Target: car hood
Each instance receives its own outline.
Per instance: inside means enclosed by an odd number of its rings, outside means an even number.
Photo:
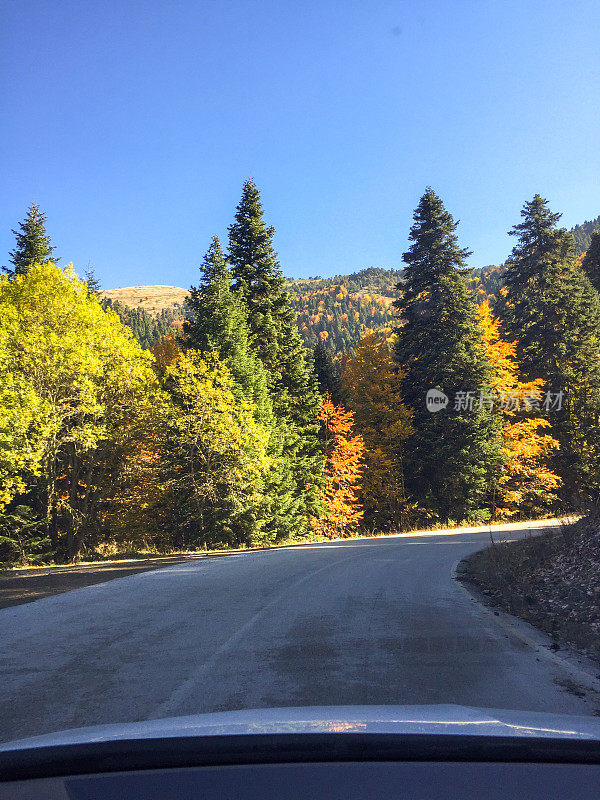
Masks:
[[[129,723],[106,724],[60,731],[0,744],[0,752],[14,750],[76,744],[171,737],[225,736],[251,734],[355,733],[430,735],[435,734],[564,738],[579,740],[600,740],[600,718],[450,705],[288,707],[220,712],[158,719]]]

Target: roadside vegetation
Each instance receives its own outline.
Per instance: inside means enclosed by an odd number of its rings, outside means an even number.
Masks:
[[[561,527],[520,541],[500,543],[472,555],[462,564],[461,579],[476,584],[486,595],[491,602],[508,612],[524,619],[552,636],[557,644],[572,645],[600,660],[600,514],[595,513],[573,523],[565,522]]]
[[[135,337],[127,312],[102,299],[93,273],[80,280],[71,265],[60,266],[39,208],[33,205],[16,232],[16,244],[0,285],[0,560],[5,565],[60,563],[124,552],[161,553],[270,546],[288,542],[447,525],[459,520],[474,523],[553,515],[559,510],[585,510],[598,499],[600,467],[600,232],[593,233],[586,254],[577,255],[572,238],[538,194],[522,208],[522,221],[511,231],[517,241],[492,297],[473,291],[456,223],[434,191],[426,189],[415,212],[401,279],[384,270],[354,276],[388,292],[382,328],[361,330],[360,340],[331,349],[332,335],[314,337],[297,322],[302,313],[288,290],[273,244],[274,229],[265,222],[258,188],[248,179],[223,246],[215,235],[201,261],[198,285],[190,288],[179,330],[166,324],[149,349],[141,331],[148,320],[139,315]],[[355,313],[362,327],[358,305],[373,302],[357,289],[357,300],[338,283],[330,315],[324,305],[310,326]],[[446,397],[447,407],[432,412],[425,400],[431,389]]]

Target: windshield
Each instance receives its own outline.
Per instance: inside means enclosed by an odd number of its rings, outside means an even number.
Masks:
[[[227,711],[352,706],[428,706],[451,722],[460,707],[588,716],[600,714],[600,258],[598,2],[320,2],[137,0],[128,3],[8,1],[2,4],[2,150],[0,343],[0,742],[75,728]]]

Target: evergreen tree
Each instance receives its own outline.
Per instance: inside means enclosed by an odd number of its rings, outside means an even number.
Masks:
[[[506,338],[517,341],[516,354],[523,378],[527,380],[542,379],[554,396],[554,410],[547,412],[552,434],[561,445],[553,457],[552,466],[563,480],[563,499],[570,504],[578,504],[597,494],[600,465],[600,430],[598,426],[600,401],[600,299],[586,274],[574,265],[572,235],[556,226],[561,216],[550,211],[546,200],[536,195],[521,211],[522,221],[510,233],[519,238],[507,263],[505,287],[496,306]]]
[[[325,346],[323,342],[319,341],[315,347],[314,352],[314,367],[320,391],[323,395],[328,392],[334,405],[339,405],[342,401],[342,389],[341,380],[338,368],[334,361],[329,348]]]
[[[229,229],[229,247],[228,256],[234,281],[234,289],[240,292],[248,311],[248,321],[251,347],[266,369],[269,391],[276,417],[285,425],[288,434],[283,453],[290,461],[296,485],[297,496],[301,498],[303,513],[306,518],[317,513],[319,505],[319,489],[323,459],[317,436],[318,426],[316,421],[320,400],[311,355],[304,347],[296,325],[290,299],[284,288],[284,280],[272,242],[274,228],[265,225],[259,192],[253,181],[247,180],[244,185],[242,197],[236,211],[234,222]]]
[[[271,392],[276,413],[302,424],[313,422],[319,406],[318,392],[309,355],[304,348],[295,323],[295,317],[289,296],[284,288],[284,280],[272,242],[274,227],[265,226],[259,192],[253,181],[249,180],[244,183],[242,198],[237,208],[234,222],[229,229],[229,257],[235,288],[240,291],[247,307],[252,346],[268,372]]]
[[[241,290],[249,312],[249,324],[253,337],[253,345],[266,368],[274,375],[281,373],[280,354],[283,324],[293,322],[293,311],[284,287],[284,279],[272,242],[274,228],[264,223],[259,191],[251,179],[244,183],[241,201],[236,210],[235,220],[229,229],[229,256],[236,288]]]
[[[96,275],[94,268],[89,264],[84,273],[85,281],[89,292],[94,295],[98,296],[101,290],[101,284],[99,280]]]
[[[252,399],[257,421],[269,430],[268,454],[271,469],[264,476],[265,488],[262,506],[263,518],[261,531],[262,541],[275,541],[290,537],[304,529],[303,505],[299,496],[290,455],[302,451],[302,439],[286,422],[275,418],[271,398],[269,394],[267,373],[261,361],[250,347],[250,333],[247,320],[248,312],[240,291],[233,288],[231,275],[217,236],[215,236],[204,258],[202,266],[203,277],[199,287],[191,287],[188,302],[188,317],[184,322],[184,347],[196,349],[203,353],[215,352],[227,367],[233,380],[232,390],[240,403]]]
[[[576,225],[571,230],[574,239],[575,247],[575,253],[578,255],[589,249],[592,234],[595,230],[600,228],[600,215],[596,218],[585,222],[580,225]]]
[[[583,258],[581,263],[583,270],[596,290],[600,293],[600,230],[595,230],[592,234],[591,240],[588,248]]]
[[[218,353],[220,360],[227,365],[241,397],[251,397],[256,405],[259,419],[264,422],[272,417],[271,404],[267,394],[267,383],[266,374],[262,364],[250,349],[247,310],[240,293],[232,288],[232,279],[218,237],[214,236],[202,264],[203,277],[199,287],[191,287],[187,303],[189,311],[183,327],[185,346],[205,352],[213,351]]]
[[[14,250],[10,252],[10,261],[15,269],[3,268],[11,276],[25,272],[32,263],[46,264],[51,261],[56,264],[60,259],[52,255],[55,249],[45,228],[46,216],[36,203],[32,203],[23,222],[19,223],[19,231],[13,229],[12,233],[16,236],[16,245]]]
[[[428,187],[417,208],[409,237],[411,244],[409,251],[402,256],[406,266],[402,287],[404,295],[396,303],[401,316],[394,356],[403,370],[402,392],[404,402],[412,409],[414,434],[406,441],[405,482],[408,495],[427,513],[446,519],[464,519],[484,516],[493,475],[498,466],[500,455],[499,425],[486,403],[480,403],[480,391],[490,385],[491,367],[482,347],[476,308],[463,276],[468,251],[460,247],[455,232],[457,225],[437,195]],[[448,407],[433,414],[426,408],[426,394],[431,388],[445,392],[450,401]]]

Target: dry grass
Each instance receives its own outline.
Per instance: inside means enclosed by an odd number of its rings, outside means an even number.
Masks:
[[[120,288],[102,291],[101,295],[124,304],[132,308],[140,307],[156,317],[163,310],[176,308],[176,304],[181,306],[188,294],[188,290],[179,287],[155,285],[157,286],[140,286]]]

